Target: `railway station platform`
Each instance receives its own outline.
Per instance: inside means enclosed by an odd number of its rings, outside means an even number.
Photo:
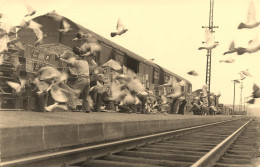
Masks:
[[[233,119],[238,116],[217,115],[213,116],[184,115],[170,114],[139,114],[133,113],[129,114],[123,113],[109,113],[101,112],[97,113],[69,112],[62,112],[46,113],[26,111],[0,111],[0,148],[1,161],[30,155],[41,154],[45,152],[49,152],[84,146],[132,137],[140,136],[145,134],[149,134],[199,125],[225,120]]]

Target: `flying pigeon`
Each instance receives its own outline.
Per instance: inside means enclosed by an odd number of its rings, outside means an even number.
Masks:
[[[192,71],[187,72],[187,74],[195,76],[196,76],[200,75],[194,70],[190,70]]]
[[[91,92],[92,91],[102,94],[102,93],[106,92],[106,89],[104,85],[103,85],[98,81],[97,80],[97,85],[96,85],[92,87],[91,87],[89,91]]]
[[[63,28],[61,29],[57,29],[60,31],[58,32],[63,32],[64,33],[69,32],[73,30],[68,22],[64,19],[62,20]]]
[[[253,98],[249,100],[245,103],[254,104],[255,102],[255,98]]]
[[[33,82],[36,86],[38,89],[38,91],[36,93],[40,96],[44,94],[44,92],[48,91],[51,87],[52,86],[48,83],[44,81],[40,81],[39,78],[35,78],[33,81]]]
[[[153,60],[154,62],[154,58],[146,60],[145,61],[145,62],[154,63]]]
[[[253,98],[260,98],[260,89],[258,85],[254,84],[253,87],[253,93],[252,94]]]
[[[52,67],[42,67],[42,68],[38,70],[39,79],[40,81],[52,79],[60,77],[61,73],[56,69]]]
[[[167,97],[173,99],[179,98],[180,97],[184,94],[181,90],[181,88],[180,84],[176,84],[176,83],[172,85],[173,91],[173,93],[166,96]]]
[[[120,85],[115,81],[114,81],[110,84],[110,88],[111,94],[110,100],[112,100],[116,102],[118,102],[123,99],[126,95],[126,92],[122,90]]]
[[[238,29],[241,29],[246,28],[251,29],[257,27],[260,23],[260,22],[256,22],[255,17],[256,13],[255,15],[255,8],[254,3],[255,2],[251,1],[249,6],[247,18],[247,22],[245,23],[240,23],[238,27]]]
[[[218,43],[215,43],[215,39],[214,35],[210,32],[208,28],[206,28],[205,31],[205,41],[206,39],[205,45],[204,47],[200,47],[198,48],[199,50],[206,49],[206,50],[208,49],[212,49],[216,47],[217,45],[218,47]]]
[[[89,33],[84,33],[81,31],[80,31],[76,34],[76,38],[72,39],[72,41],[81,41],[79,40],[84,41],[90,43],[95,43],[99,41],[93,37],[95,37],[93,34]]]
[[[30,6],[31,5],[26,5],[28,13],[23,17],[32,16],[36,13],[36,12],[37,11]]]
[[[248,69],[244,70],[240,72],[246,76],[252,77],[250,76],[253,76],[249,73]]]
[[[21,28],[29,28],[33,30],[37,38],[37,41],[35,43],[36,46],[42,43],[43,39],[48,35],[44,34],[43,35],[42,29],[41,31],[42,25],[32,20],[27,21],[23,20],[19,26],[16,27]]]
[[[122,66],[119,64],[120,63],[112,59],[110,59],[110,60],[103,64],[102,67],[109,67],[115,70],[117,70],[117,71],[122,69]]]
[[[6,81],[9,86],[13,88],[16,92],[17,93],[19,93],[25,88],[25,84],[28,82],[26,80],[22,79],[20,79],[20,83],[13,82],[9,81]]]
[[[253,53],[258,51],[259,49],[260,51],[260,45],[258,41],[257,37],[254,39],[249,41],[249,43],[248,48],[245,48],[241,47],[237,48],[237,51],[236,51],[238,55],[241,55],[245,53]]]
[[[68,107],[65,105],[60,105],[58,104],[60,103],[56,102],[53,104],[45,107],[45,109],[46,111],[51,112],[55,110],[57,108],[61,108],[66,111],[67,109],[68,111]]]
[[[70,98],[71,99],[75,97],[75,95],[76,89],[75,91],[70,88],[65,84],[58,83],[54,83],[54,85],[53,83],[50,89],[51,91],[51,95],[54,100],[58,102],[68,102]]]
[[[220,63],[224,62],[227,63],[232,63],[236,60],[232,58],[229,58],[225,60],[219,60]]]
[[[117,32],[111,32],[111,37],[115,37],[117,35],[121,35],[125,33],[125,32],[129,30],[127,29],[126,29],[122,22],[120,18],[118,20],[116,30],[117,28]]]
[[[237,73],[240,74],[240,80],[243,80],[247,77],[241,72]]]
[[[242,52],[244,48],[241,47],[235,48],[235,42],[233,41],[230,43],[229,50],[223,53],[223,55],[230,54],[235,52],[239,52],[240,54],[241,50]]]

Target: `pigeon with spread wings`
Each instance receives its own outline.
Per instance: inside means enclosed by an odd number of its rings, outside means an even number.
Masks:
[[[256,15],[255,12],[255,8],[254,3],[255,2],[251,1],[249,6],[247,18],[247,22],[245,23],[240,23],[238,27],[238,29],[241,29],[246,28],[251,29],[257,27],[260,23],[260,22],[256,22],[255,15]]]
[[[13,88],[16,92],[17,93],[18,93],[22,92],[25,88],[25,86],[27,82],[25,79],[21,79],[20,77],[20,83],[18,83],[10,81],[6,81],[9,86]]]
[[[31,7],[31,6],[27,4],[26,7],[28,12],[25,16],[25,17],[29,16],[33,16],[36,12],[36,10]]]
[[[38,46],[40,44],[42,44],[43,40],[47,35],[43,33],[41,29],[42,27],[42,25],[32,20],[26,21],[27,20],[23,20],[19,26],[15,26],[18,28],[29,28],[33,30],[37,38],[37,42],[36,40],[35,45]]]
[[[249,41],[248,44],[249,44],[247,48],[240,47],[237,51],[237,54],[240,55],[244,54],[245,53],[254,53],[260,50],[260,42],[259,44],[258,39],[257,37],[254,39]]]
[[[205,37],[206,43],[205,41],[205,46],[197,48],[200,50],[204,49],[209,50],[207,49],[212,49],[218,46],[218,43],[215,42],[215,38],[213,34],[212,34],[208,28],[206,28],[205,31]]]
[[[223,55],[230,54],[235,52],[239,52],[240,54],[241,50],[242,52],[244,48],[240,47],[235,48],[237,47],[235,47],[235,43],[233,40],[230,44],[228,51],[224,52]]]
[[[115,28],[117,28],[117,32],[111,32],[111,37],[115,37],[117,35],[121,35],[125,33],[125,32],[129,30],[127,29],[126,29],[122,22],[120,18],[119,18],[117,23],[117,27]]]
[[[57,30],[60,32],[66,33],[72,31],[73,30],[68,22],[64,19],[63,18],[62,23],[63,28]]]

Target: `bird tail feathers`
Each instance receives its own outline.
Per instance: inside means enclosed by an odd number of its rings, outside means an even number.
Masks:
[[[238,27],[238,29],[240,29],[245,28],[245,24],[244,23],[240,23]]]
[[[111,35],[111,37],[113,37],[117,35],[115,32],[112,32]]]

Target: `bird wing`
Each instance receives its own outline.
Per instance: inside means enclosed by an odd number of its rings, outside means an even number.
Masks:
[[[53,84],[50,90],[51,90],[51,95],[54,100],[60,102],[67,102],[69,99],[68,94],[61,88],[60,88],[58,84]]]
[[[163,95],[161,96],[162,104],[166,104],[167,103],[167,99],[166,96]]]
[[[248,47],[251,48],[257,47],[259,44],[257,35],[254,39],[249,41],[248,43]]]
[[[244,71],[240,71],[246,76],[251,76],[249,77],[253,76],[246,70]]]
[[[182,80],[179,82],[180,86],[185,86],[187,84],[186,81]]]
[[[46,70],[42,71],[39,77],[40,80],[46,80],[51,79],[55,77],[57,77],[58,78],[61,74],[57,69],[53,68],[47,68]]]
[[[207,84],[205,84],[202,86],[202,90],[203,96],[207,96]]]
[[[206,46],[209,46],[215,43],[215,38],[213,34],[212,34],[208,28],[205,29],[205,34]]]
[[[26,4],[26,6],[28,13],[26,16],[27,16],[31,15],[34,11],[34,9],[28,4]]]
[[[235,48],[235,44],[233,40],[230,44],[229,49],[230,50],[236,49]]]
[[[20,78],[20,82],[22,87],[26,85],[25,84],[27,83],[27,80],[25,79]]]
[[[35,78],[33,82],[34,82],[34,83],[40,91],[42,91],[47,90],[50,86],[51,85],[47,83],[44,81],[40,81],[39,78]]]
[[[122,68],[123,67],[119,64],[120,63],[112,59],[110,59],[110,60],[103,64],[102,67],[109,67],[115,70],[121,70]]]
[[[97,43],[89,43],[89,45],[91,49],[91,51],[100,51],[101,50],[101,46]]]
[[[135,79],[131,79],[131,80],[127,85],[127,87],[131,90],[136,91],[134,92],[139,93],[145,90],[145,87],[144,86],[138,78],[133,78]]]
[[[120,18],[119,18],[117,22],[117,27],[115,28],[119,31],[121,31],[125,28]]]
[[[63,26],[65,31],[68,31],[70,29],[70,25],[64,18],[63,21]]]
[[[27,28],[31,28],[33,30],[37,37],[37,39],[43,39],[43,33],[41,29],[39,29],[43,26],[42,25],[32,20],[30,20],[29,27]]]
[[[247,18],[247,23],[254,23],[255,21],[255,8],[254,3],[252,0],[249,5],[248,13]]]
[[[13,82],[9,81],[6,81],[9,86],[16,90],[20,87],[22,86],[18,83]]]

